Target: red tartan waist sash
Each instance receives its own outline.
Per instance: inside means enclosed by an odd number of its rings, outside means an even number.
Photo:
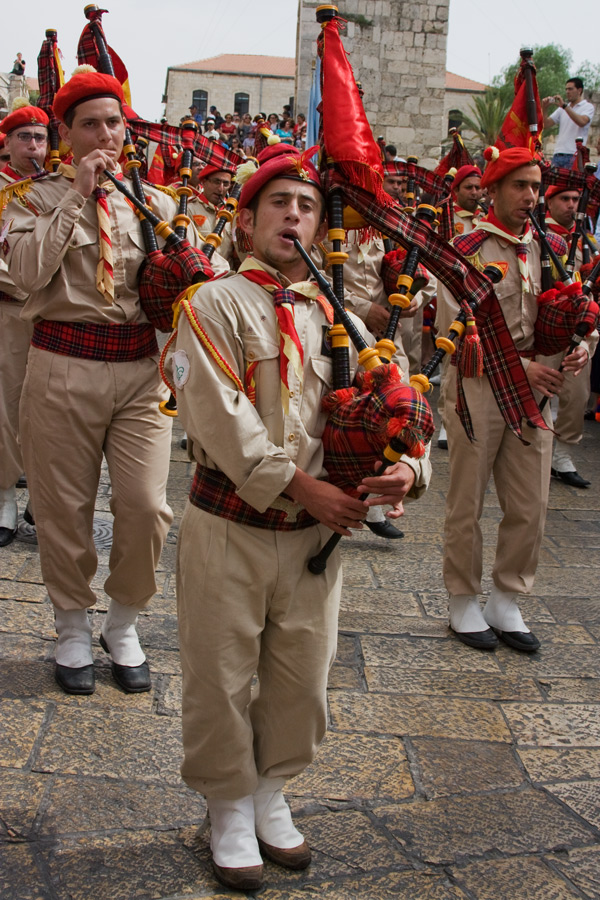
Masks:
[[[236,495],[234,483],[221,472],[198,464],[188,498],[193,505],[209,513],[242,524],[258,528],[281,531],[291,531],[303,529],[319,523],[302,507],[294,517],[296,503],[282,499],[289,505],[290,511],[269,507],[263,514]]]
[[[147,323],[142,324],[128,323],[121,325],[109,323],[73,323],[45,320],[34,324],[32,346],[62,355],[108,362],[134,361],[157,354],[158,348],[154,326]]]
[[[20,300],[0,290],[0,302],[24,303],[25,302]]]

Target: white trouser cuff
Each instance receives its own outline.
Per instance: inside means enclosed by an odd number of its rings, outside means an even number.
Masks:
[[[285,782],[285,778],[265,778],[259,776],[258,786],[253,798],[256,824],[256,834],[264,842],[280,849],[290,849],[300,846],[304,840],[303,836],[295,827],[293,823],[290,809],[282,794],[282,788]]]
[[[450,625],[455,632],[462,633],[469,633],[486,631],[489,627],[482,614],[478,599],[475,595],[449,595],[449,611]]]
[[[55,659],[58,664],[73,668],[78,668],[93,664],[92,645],[92,631],[86,609],[66,610],[55,609],[55,625],[58,635],[58,639],[55,651]]]
[[[552,462],[552,467],[559,472],[572,472],[576,471],[575,465],[572,461],[570,454],[570,445],[564,443],[556,439],[554,443]]]
[[[18,512],[15,487],[12,486],[6,489],[0,489],[0,527],[7,528],[13,530],[17,527],[18,516]]]
[[[443,424],[441,424],[438,433],[438,441],[447,441],[447,433],[446,429]]]
[[[112,598],[102,629],[102,634],[108,646],[112,660],[119,665],[134,667],[141,665],[145,660],[145,655],[140,645],[135,626],[137,621],[138,613],[137,608],[120,604]]]
[[[214,862],[220,867],[231,868],[249,867],[263,865],[255,833],[255,820],[253,798],[251,794],[237,800],[207,799],[211,829],[210,845]]]
[[[529,633],[530,629],[525,624],[518,606],[516,592],[503,592],[494,585],[483,611],[484,618],[490,626],[502,631],[513,632],[522,632]]]

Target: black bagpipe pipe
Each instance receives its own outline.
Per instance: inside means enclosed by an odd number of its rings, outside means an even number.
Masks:
[[[590,190],[586,179],[580,194],[575,221],[575,227],[573,232],[570,237],[569,253],[565,267],[567,272],[572,276],[575,270],[577,249],[580,237],[584,243],[586,209],[589,201]],[[592,163],[586,163],[584,167],[584,173],[587,175],[594,175],[596,168]]]
[[[418,245],[413,245],[407,253],[403,263],[402,271],[397,280],[396,287],[402,293],[393,293],[387,297],[392,309],[384,336],[375,346],[384,361],[390,361],[396,349],[394,339],[401,315],[403,309],[407,309],[415,295],[423,286],[421,282],[415,285],[415,278],[419,261],[419,249]],[[436,221],[438,209],[428,204],[420,204],[415,211],[416,218],[433,226]]]
[[[179,172],[181,183],[176,189],[179,200],[179,210],[174,219],[175,231],[180,238],[186,238],[187,228],[192,223],[187,213],[188,198],[194,193],[188,183],[192,175],[192,168],[194,140],[198,130],[198,124],[191,118],[187,118],[181,124],[181,133],[183,149],[181,166]]]
[[[369,371],[384,365],[376,349],[369,346],[349,315],[344,306],[327,280],[322,274],[296,237],[294,244],[316,281],[320,289],[332,305],[336,317],[358,352],[358,364]],[[314,574],[321,574],[326,568],[327,560],[341,539],[341,534],[334,533],[317,554],[308,561],[308,569]],[[406,444],[397,438],[392,438],[383,453],[382,464],[377,474],[381,475],[385,468],[395,464],[406,451]],[[343,385],[334,383],[334,388],[348,386],[350,380],[348,372],[347,384]],[[366,495],[360,498],[365,499]]]
[[[537,232],[542,246],[554,265],[563,284],[568,287],[576,283],[558,256],[548,242],[546,233],[530,210],[529,217]],[[567,350],[557,371],[562,372],[564,368],[564,359],[572,353],[580,345],[590,332],[589,324],[582,319],[576,326]],[[600,260],[588,278],[581,288],[582,297],[586,297],[591,293],[594,282],[600,273]],[[540,411],[544,410],[549,398],[544,396],[539,405]]]
[[[203,252],[210,260],[216,250],[220,247],[222,240],[222,234],[227,224],[231,224],[235,216],[242,187],[237,181],[234,181],[228,196],[224,204],[217,212],[217,221],[215,225],[214,231],[207,235],[206,240],[202,248]]]
[[[415,208],[416,184],[416,180],[414,176],[408,175],[407,186],[405,193],[405,197],[406,205],[403,211],[406,213],[413,213]],[[406,162],[410,164],[417,165],[418,163],[418,156],[408,156]]]
[[[552,274],[549,247],[547,240],[541,238],[541,231],[545,229],[545,221],[546,209],[544,180],[542,179],[540,186],[536,211],[536,218],[532,220],[537,232],[540,236],[540,253],[541,281],[542,291],[550,290],[553,286],[554,280]]]

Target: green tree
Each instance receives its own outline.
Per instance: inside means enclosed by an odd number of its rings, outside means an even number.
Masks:
[[[565,83],[571,75],[572,53],[559,45],[549,44],[547,45],[537,45],[533,47],[533,60],[536,67],[538,88],[540,99],[549,96],[564,95]],[[498,90],[503,98],[511,104],[514,97],[514,80],[520,65],[520,56],[518,60],[503,69],[501,74],[493,79],[493,84]]]
[[[461,129],[465,143],[469,145],[469,149],[481,150],[494,143],[512,102],[512,98],[507,99],[495,88],[486,88],[485,94],[474,97],[472,102],[473,106],[473,115],[464,114],[461,110],[462,120]],[[465,131],[473,132],[474,137],[466,136]]]
[[[576,75],[582,79],[584,83],[584,93],[600,90],[600,64],[592,64],[589,60],[585,60],[578,68]]]

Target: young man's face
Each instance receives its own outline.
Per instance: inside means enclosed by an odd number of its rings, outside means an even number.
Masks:
[[[566,94],[567,102],[571,102],[575,103],[579,101],[583,92],[582,89],[577,88],[573,82],[567,82],[565,89]]]
[[[125,126],[119,103],[116,99],[108,97],[96,97],[82,103],[75,108],[73,123],[69,129],[65,124],[60,124],[60,136],[72,147],[74,160],[76,164],[93,151],[99,149],[106,152],[116,163],[121,155],[125,134]]]
[[[246,207],[240,211],[240,225],[252,238],[254,256],[285,274],[289,271],[305,267],[294,244],[295,237],[308,252],[314,242],[324,240],[327,228],[326,223],[322,221],[323,200],[318,188],[308,183],[290,178],[275,178],[260,191],[256,213]]]
[[[579,200],[579,193],[576,191],[564,191],[549,198],[547,201],[548,210],[551,217],[557,222],[565,228],[570,229],[575,221],[575,217]]]
[[[477,209],[478,203],[482,195],[482,191],[480,186],[481,180],[480,176],[473,175],[464,179],[458,186],[455,193],[456,199],[459,206],[468,211],[473,212]]]
[[[221,205],[227,196],[231,186],[231,174],[222,171],[213,173],[206,178],[202,180],[202,190],[207,200],[215,206]]]
[[[17,128],[6,137],[5,144],[11,167],[22,175],[32,175],[37,171],[32,161],[33,158],[42,169],[46,157],[48,140],[47,130],[43,125],[29,124]]]
[[[383,189],[396,200],[401,200],[404,196],[407,183],[406,178],[393,174],[385,174],[383,181]]]
[[[534,209],[537,203],[541,181],[541,172],[539,166],[523,165],[507,175],[498,182],[491,184],[488,189],[489,196],[493,201],[494,213],[503,225],[516,235],[520,235],[524,230],[529,218],[528,213]]]

